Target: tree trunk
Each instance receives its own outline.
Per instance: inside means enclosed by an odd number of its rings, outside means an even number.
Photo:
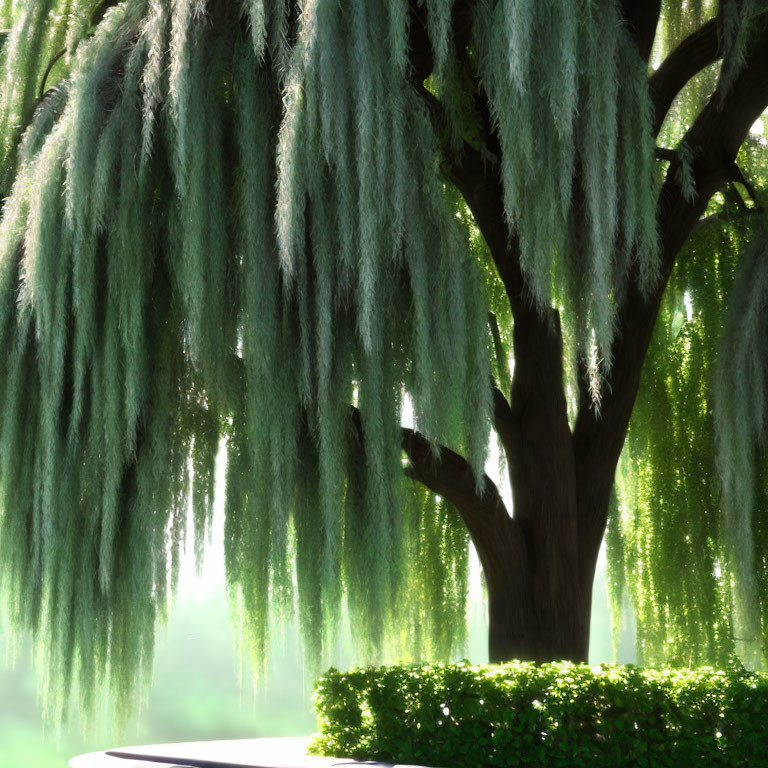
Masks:
[[[590,623],[591,595],[582,593],[569,602],[554,605],[546,601],[534,584],[519,585],[509,571],[493,572],[485,572],[488,591],[489,629],[489,661],[500,662],[516,659],[543,662],[558,660],[567,660],[575,662],[586,662],[588,658]],[[521,616],[518,609],[522,601],[529,609]],[[555,562],[544,566],[557,570],[562,566]],[[580,574],[569,574],[577,581]],[[526,593],[523,597],[520,593],[522,587]],[[568,573],[562,572],[562,576],[569,577]]]
[[[564,387],[562,336],[556,311],[547,319],[521,301],[517,308],[514,330],[515,367],[504,446],[508,461],[513,499],[513,516],[495,527],[512,531],[471,531],[483,566],[489,597],[489,658],[497,662],[515,658],[538,661],[567,660],[586,663],[588,657],[592,587],[598,553],[605,527],[612,483],[619,452],[607,452],[585,472],[577,454],[569,421]],[[621,424],[618,445],[622,443],[627,424]],[[510,536],[516,536],[515,549],[509,544]],[[593,482],[599,477],[608,482]]]
[[[569,426],[564,389],[562,343],[557,312],[551,318],[534,308],[521,268],[520,245],[504,211],[500,164],[488,158],[501,158],[503,151],[485,94],[478,90],[475,99],[487,152],[467,143],[459,151],[449,142],[444,148],[444,169],[472,211],[505,288],[513,318],[514,374],[511,393],[494,392],[494,425],[509,463],[514,506],[512,518],[491,481],[483,498],[475,494],[474,480],[466,462],[450,450],[440,449],[441,467],[421,437],[406,430],[404,445],[412,461],[410,475],[452,502],[463,516],[479,555],[489,589],[490,659],[587,660],[592,586],[596,562],[606,525],[611,491],[660,301],[678,255],[713,194],[734,178],[735,157],[750,128],[768,104],[768,32],[763,37],[722,103],[722,95],[713,96],[686,134],[685,143],[695,154],[694,172],[696,195],[690,198],[679,183],[681,159],[673,158],[659,196],[658,225],[661,253],[660,278],[647,296],[632,280],[617,312],[612,366],[603,385],[600,411],[593,408],[586,380],[580,381],[576,422]],[[710,22],[683,42],[652,75],[650,85],[657,130],[685,83],[721,55],[718,25]],[[661,6],[660,0],[621,0],[624,15],[641,57],[647,61],[651,52]],[[440,101],[425,88],[418,89],[443,132],[447,119]],[[410,27],[423,36],[412,41],[412,50],[429,50],[423,23]],[[414,67],[420,84],[434,62],[428,57]],[[453,22],[473,13],[471,1],[454,8]]]
[[[473,540],[481,562],[488,592],[489,658],[493,663],[515,659],[539,661],[567,660],[586,663],[588,657],[592,589],[599,546],[589,557],[578,556],[579,544],[574,528],[564,516],[561,523],[543,523],[526,529],[521,526],[517,516],[481,532],[473,531]],[[568,490],[575,495],[575,484]]]

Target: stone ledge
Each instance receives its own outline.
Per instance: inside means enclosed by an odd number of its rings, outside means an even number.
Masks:
[[[370,768],[397,768],[390,763],[364,762],[341,758],[311,756],[306,754],[311,737],[289,737],[178,743],[127,747],[82,755],[72,758],[69,763],[70,768],[151,768],[151,766],[166,765],[188,768],[332,768],[340,766],[366,766]],[[402,766],[399,768],[421,768],[417,766]]]

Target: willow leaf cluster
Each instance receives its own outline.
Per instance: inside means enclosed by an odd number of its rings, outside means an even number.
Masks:
[[[642,664],[672,663],[680,665],[725,664],[735,649],[730,611],[731,587],[723,557],[720,491],[715,470],[711,378],[717,354],[717,334],[711,331],[722,325],[740,243],[730,243],[731,227],[724,230],[713,222],[695,236],[673,277],[658,317],[617,478],[617,505],[609,522],[607,539],[614,622],[618,623],[623,597],[627,593],[637,621],[637,653]]]
[[[755,238],[740,262],[728,308],[714,381],[715,419],[718,467],[722,486],[722,500],[726,533],[726,556],[735,576],[734,615],[737,635],[750,652],[761,655],[765,653],[766,624],[765,595],[766,542],[764,538],[766,497],[765,490],[765,473],[766,385],[768,381],[765,342],[765,306],[768,295],[768,271],[765,266],[768,253],[768,237],[764,234]]]
[[[480,3],[477,43],[478,68],[486,86],[501,143],[505,214],[520,238],[522,268],[533,300],[544,308],[556,301],[567,306],[583,354],[593,338],[605,361],[609,363],[615,309],[630,271],[635,267],[644,291],[654,284],[659,267],[655,212],[652,113],[647,87],[646,68],[620,16],[618,4],[611,1],[566,3],[505,1]]]
[[[298,607],[305,645],[316,661],[328,647],[345,597],[362,646],[373,654],[390,635],[400,652],[453,654],[463,641],[468,536],[453,512],[431,494],[412,496],[403,472],[400,423],[406,391],[422,432],[467,454],[481,479],[488,436],[490,388],[485,280],[436,167],[437,141],[425,107],[406,89],[406,5],[308,3],[297,23],[286,3],[132,0],[108,9],[94,26],[92,3],[31,3],[19,8],[5,55],[2,105],[3,171],[9,179],[0,227],[0,342],[6,362],[0,384],[0,553],[3,591],[12,623],[35,636],[54,714],[62,710],[73,679],[87,700],[101,680],[109,682],[118,702],[131,702],[151,668],[155,626],[168,610],[191,515],[198,551],[211,520],[216,456],[226,439],[226,555],[229,586],[250,651],[263,663],[270,606]],[[37,91],[59,44],[67,51],[63,78],[40,99]],[[418,566],[427,553],[442,578]],[[439,606],[433,621],[423,621],[428,605]]]
[[[764,665],[766,650],[766,489],[763,453],[765,363],[762,321],[765,303],[765,216],[763,202],[766,177],[765,156],[748,148],[765,146],[766,138],[753,133],[738,159],[747,176],[756,181],[753,200],[745,187],[733,186],[716,196],[685,250],[674,273],[657,322],[618,475],[618,503],[609,524],[608,539],[611,589],[616,617],[627,594],[637,617],[639,655],[646,663],[723,664],[735,655],[751,665]]]
[[[645,663],[724,664],[735,655],[750,665],[764,665],[766,656],[765,474],[762,459],[763,370],[761,320],[764,304],[760,253],[764,251],[766,167],[764,123],[757,123],[736,159],[746,184],[730,184],[714,197],[679,258],[661,306],[617,476],[616,497],[607,532],[610,589],[616,630],[620,627],[623,601],[628,598],[637,619],[638,657]],[[707,100],[725,95],[744,64],[744,57],[766,3],[696,1],[684,5],[664,2],[652,60],[657,62],[705,22],[716,23],[724,59],[698,73],[679,94],[660,131],[659,142],[677,150],[683,165],[679,180],[691,198],[698,194],[690,172],[697,157],[682,139]]]

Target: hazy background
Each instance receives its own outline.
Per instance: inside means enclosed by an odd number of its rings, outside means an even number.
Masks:
[[[181,571],[179,592],[167,626],[158,639],[153,682],[148,702],[123,734],[115,734],[107,719],[85,733],[74,712],[72,720],[60,734],[44,725],[28,646],[17,649],[15,664],[9,664],[7,637],[0,623],[0,768],[64,768],[71,756],[121,745],[272,736],[309,735],[317,729],[310,697],[313,681],[304,671],[295,626],[276,628],[267,679],[255,694],[248,669],[243,669],[240,683],[240,660],[236,652],[225,589],[223,547],[223,511],[220,497],[216,499],[213,534],[202,574],[196,574],[191,551],[186,557]],[[609,611],[605,586],[605,557],[600,553],[593,596],[590,662],[613,661]],[[474,662],[487,661],[487,620],[478,562],[473,558],[468,617],[470,633],[465,657]],[[635,661],[631,625],[623,633],[617,661]],[[360,662],[344,647],[334,655],[333,663],[341,668]],[[219,460],[217,488],[223,488],[224,455]],[[510,492],[502,482],[500,489],[507,498]]]
[[[305,679],[293,627],[286,630],[284,643],[277,642],[273,648],[267,685],[255,695],[245,672],[242,687],[238,681],[238,661],[230,625],[219,552],[213,551],[201,578],[189,574],[183,584],[163,639],[159,641],[154,678],[148,704],[128,729],[121,741],[130,744],[308,734],[316,729],[310,698],[312,681]],[[45,728],[36,695],[36,684],[28,649],[21,650],[13,669],[0,660],[0,768],[63,768],[69,758],[79,753],[104,749],[121,742],[106,722],[93,732],[83,735],[80,724],[74,721],[60,735]],[[604,584],[603,560],[595,581],[590,662],[612,661],[609,616]],[[466,656],[473,661],[487,661],[484,608],[480,586],[474,583],[470,611],[470,640]],[[633,661],[631,642],[622,642],[620,661]],[[4,646],[3,630],[0,626],[0,647]]]

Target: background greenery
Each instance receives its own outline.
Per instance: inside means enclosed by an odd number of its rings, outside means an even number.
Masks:
[[[59,734],[46,727],[36,693],[36,678],[30,662],[28,647],[17,648],[15,664],[11,664],[9,644],[0,625],[0,647],[5,658],[0,657],[0,768],[62,768],[72,755],[104,749],[119,743],[132,744],[310,734],[317,728],[310,697],[313,680],[304,671],[295,627],[287,626],[281,634],[277,630],[266,682],[254,694],[247,669],[243,670],[243,685],[239,684],[239,658],[235,647],[224,586],[222,547],[218,536],[210,551],[203,574],[197,577],[190,558],[165,635],[158,647],[153,685],[144,708],[122,735],[114,732],[106,718],[84,730],[76,718]],[[606,593],[604,562],[602,557],[595,582],[593,605],[593,628],[590,658],[592,662],[613,660]],[[477,567],[474,563],[470,600],[468,658],[474,662],[487,661],[485,610]],[[627,662],[635,660],[630,626],[622,637],[617,660]],[[334,663],[343,668],[356,661],[343,644]]]

